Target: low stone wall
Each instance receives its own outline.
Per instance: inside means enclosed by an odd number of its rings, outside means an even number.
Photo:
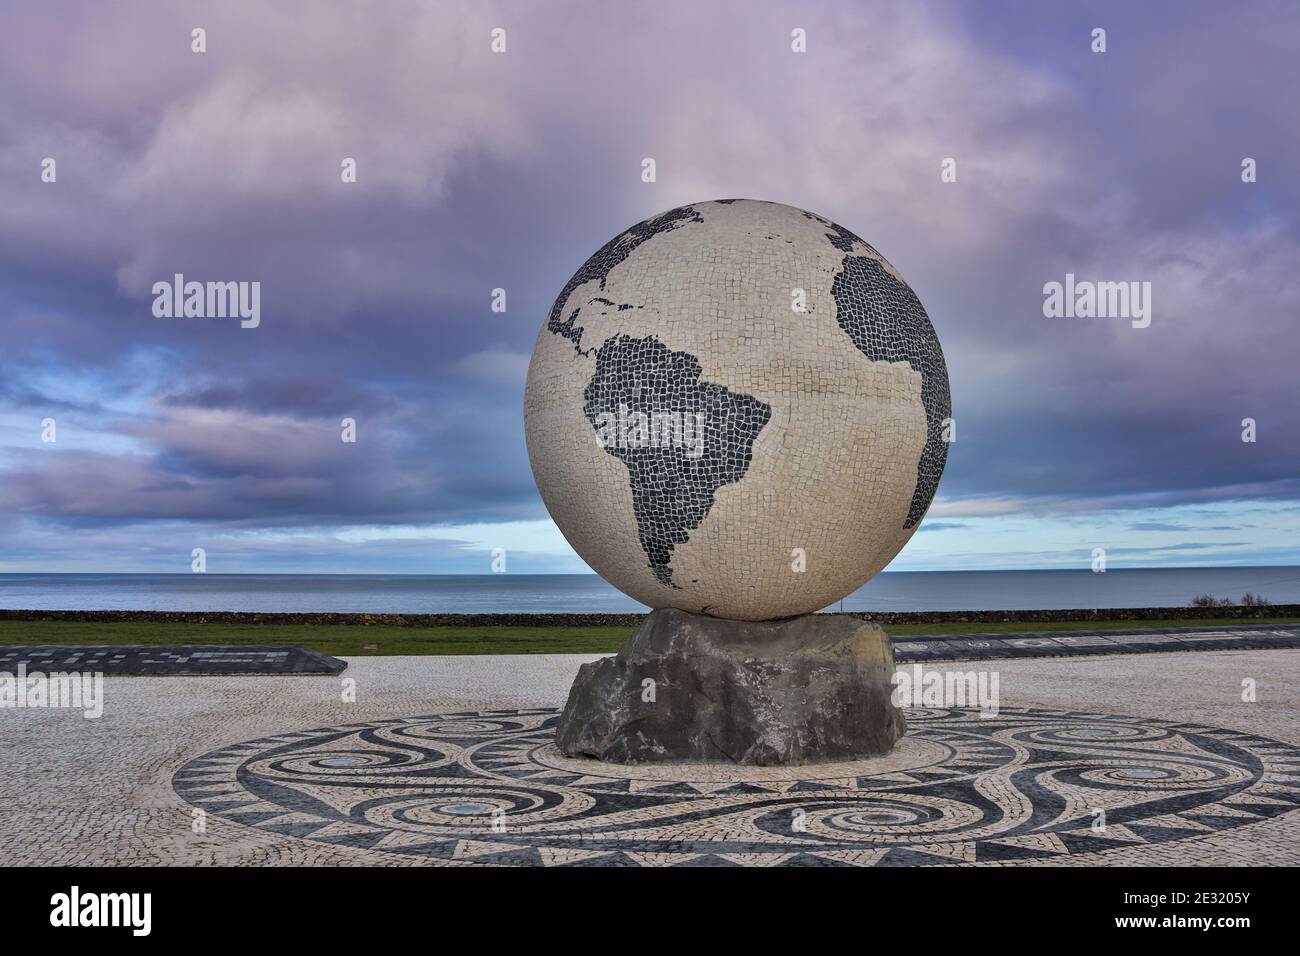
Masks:
[[[409,627],[451,626],[468,627],[634,627],[646,617],[642,613],[456,614],[312,613],[118,611],[65,611],[0,609],[0,620],[31,621],[202,623],[285,625],[375,625]],[[1038,623],[1115,620],[1132,621],[1171,619],[1239,619],[1246,622],[1254,618],[1300,617],[1300,604],[1262,606],[1192,607],[1035,610],[885,612],[850,612],[844,616],[885,624],[1012,623]]]

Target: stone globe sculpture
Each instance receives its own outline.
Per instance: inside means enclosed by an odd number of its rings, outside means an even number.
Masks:
[[[545,505],[576,552],[610,583],[653,609],[685,611],[659,640],[681,648],[681,632],[795,618],[827,607],[866,583],[896,555],[912,535],[932,502],[946,459],[951,408],[945,359],[926,310],[896,269],[866,241],[819,215],[776,203],[737,199],[684,205],[635,225],[599,248],[562,288],[540,332],[530,364],[525,396],[525,430],[530,462]],[[766,623],[724,637],[716,633],[686,642],[695,667],[702,647],[789,641],[785,632],[756,637]],[[656,759],[649,751],[630,757],[624,742],[597,754],[608,759]],[[814,620],[801,640],[825,641],[831,622]],[[663,660],[665,648],[640,647],[644,658]],[[774,654],[788,665],[808,648]],[[777,763],[804,759],[789,752],[766,758]],[[690,759],[701,754],[673,752],[662,759]]]

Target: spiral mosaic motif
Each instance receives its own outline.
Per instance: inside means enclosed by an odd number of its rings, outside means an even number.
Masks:
[[[186,801],[218,817],[296,838],[442,861],[506,865],[930,865],[1032,860],[1203,837],[1285,814],[1300,807],[1300,747],[1250,734],[1180,722],[1062,711],[1006,708],[990,719],[972,710],[914,709],[908,712],[908,734],[891,755],[870,760],[788,768],[673,766],[620,767],[562,756],[554,746],[554,709],[471,712],[393,719],[275,735],[213,751],[189,762],[176,773],[172,785]]]

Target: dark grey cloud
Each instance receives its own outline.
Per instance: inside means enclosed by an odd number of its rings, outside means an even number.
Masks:
[[[538,326],[560,285],[595,248],[631,223],[683,202],[741,194],[792,203],[833,217],[878,246],[918,290],[945,347],[958,426],[937,514],[1081,512],[1300,497],[1300,403],[1294,373],[1294,316],[1300,312],[1300,104],[1290,95],[1300,23],[1281,3],[1227,12],[1217,3],[1102,4],[1079,13],[1027,1],[998,10],[941,2],[879,7],[661,3],[650,9],[577,1],[542,10],[513,4],[433,5],[413,1],[371,6],[342,3],[52,3],[0,11],[0,87],[16,94],[0,97],[0,384],[0,512],[67,528],[184,520],[242,529],[519,520],[544,516],[522,449],[522,375]],[[152,317],[150,285],[178,271],[190,278],[262,281],[262,327]],[[1042,284],[1065,276],[1153,282],[1153,324],[1043,318]],[[60,418],[60,447],[36,448],[27,421],[47,413]],[[1243,155],[1259,160],[1260,182],[1243,185],[1236,171]],[[488,30],[507,26],[511,52],[488,54]],[[1108,54],[1086,51],[1091,26],[1108,28]],[[209,29],[209,54],[188,52],[194,24]],[[341,417],[358,420],[358,445],[337,441]],[[791,27],[808,29],[809,53],[789,53]],[[58,157],[58,184],[40,183],[37,163]],[[958,184],[938,182],[942,157],[958,159]],[[358,183],[339,183],[341,157],[358,159]],[[641,157],[657,158],[659,183],[639,181]],[[507,289],[508,312],[488,310],[494,287]],[[1244,417],[1257,420],[1258,442],[1239,441]]]

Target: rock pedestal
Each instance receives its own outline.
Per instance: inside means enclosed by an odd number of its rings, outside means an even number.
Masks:
[[[894,667],[892,642],[878,625],[837,617],[810,615],[774,622],[731,621],[670,609],[652,611],[615,656],[581,666],[557,728],[557,745],[566,756],[586,755],[617,763],[704,761],[751,765],[793,765],[832,760],[856,759],[887,753],[905,732],[904,714],[890,700]]]

